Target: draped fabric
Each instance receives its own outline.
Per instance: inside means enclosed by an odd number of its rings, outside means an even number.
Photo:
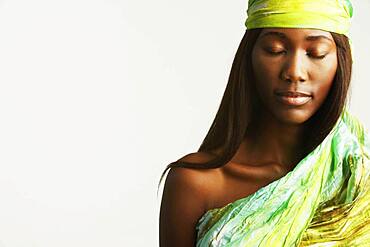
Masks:
[[[370,144],[368,132],[356,117],[344,110],[333,129],[317,147],[297,164],[295,168],[284,176],[261,188],[253,194],[230,203],[223,207],[209,210],[200,219],[196,227],[197,235],[196,246],[201,247],[207,246],[258,247],[303,246],[370,246]]]

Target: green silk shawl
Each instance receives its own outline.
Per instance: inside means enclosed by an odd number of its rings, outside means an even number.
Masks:
[[[370,246],[370,177],[370,144],[368,132],[357,118],[344,110],[333,129],[318,146],[297,164],[295,168],[284,176],[259,189],[255,193],[230,203],[223,207],[209,210],[200,218],[196,226],[197,237],[196,242],[196,247],[213,246],[252,247],[257,246],[261,247],[300,246]]]

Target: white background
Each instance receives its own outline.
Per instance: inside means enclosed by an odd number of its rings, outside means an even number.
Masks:
[[[196,151],[206,134],[215,114],[224,91],[234,55],[244,33],[247,1],[173,0],[142,1],[138,0],[33,0],[0,0],[0,247],[39,247],[158,246],[158,219],[160,198],[155,196],[159,177],[166,165],[188,153]],[[370,61],[370,41],[369,22],[370,0],[356,2],[352,30],[355,58],[351,110],[370,127],[370,117],[368,113],[370,82],[368,78],[368,68]]]

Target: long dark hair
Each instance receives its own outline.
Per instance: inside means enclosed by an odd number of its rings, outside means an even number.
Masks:
[[[262,29],[251,29],[246,31],[242,39],[235,56],[226,88],[218,110],[214,120],[205,138],[197,151],[200,152],[212,153],[217,149],[222,151],[212,159],[204,163],[191,163],[178,160],[167,165],[160,178],[158,189],[167,170],[173,167],[177,167],[207,169],[217,168],[226,164],[235,154],[245,135],[247,127],[254,117],[258,107],[255,87],[253,82],[252,61],[252,51],[258,37]],[[337,47],[337,52],[338,66],[332,86],[326,99],[317,112],[307,121],[310,129],[309,133],[305,139],[305,153],[307,154],[314,150],[330,132],[339,118],[347,102],[347,96],[351,80],[352,64],[352,56],[350,46],[348,39],[345,35],[335,33],[331,33]]]

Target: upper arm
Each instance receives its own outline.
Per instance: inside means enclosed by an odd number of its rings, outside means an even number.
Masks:
[[[165,182],[161,204],[160,213],[160,225],[159,229],[160,233],[160,247],[167,247],[173,246],[180,247],[188,247],[195,246],[196,234],[195,228],[198,221],[205,211],[205,204],[204,193],[202,189],[204,186],[203,180],[205,179],[200,176],[200,170],[176,167],[170,169]]]

